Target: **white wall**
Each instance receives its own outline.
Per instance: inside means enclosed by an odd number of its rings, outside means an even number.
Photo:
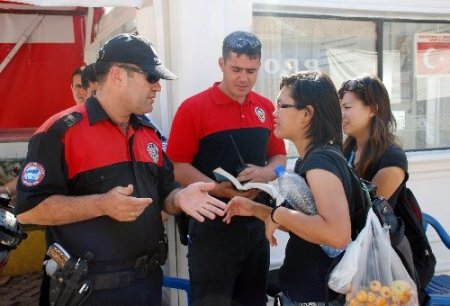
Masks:
[[[180,78],[174,91],[173,102],[174,110],[186,98],[211,86],[213,82],[221,80],[221,74],[218,64],[218,60],[221,55],[222,39],[229,33],[235,30],[251,30],[252,20],[252,0],[230,0],[224,1],[194,0],[190,1],[180,0],[170,0],[170,16],[171,58],[172,68]]]
[[[408,157],[410,178],[407,184],[413,191],[423,211],[432,215],[450,232],[450,153],[449,149],[441,151],[417,152],[407,153]],[[449,251],[443,244],[434,230],[430,227],[427,232],[430,243],[438,261],[436,269],[436,273],[450,273],[450,260]]]

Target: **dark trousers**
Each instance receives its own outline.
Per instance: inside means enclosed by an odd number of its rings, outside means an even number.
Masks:
[[[194,306],[265,306],[267,302],[266,293],[269,263],[269,245],[264,233],[264,223],[254,218],[235,217],[230,225],[224,224],[221,220],[207,221],[203,223],[199,223],[190,218],[188,257],[192,301]]]

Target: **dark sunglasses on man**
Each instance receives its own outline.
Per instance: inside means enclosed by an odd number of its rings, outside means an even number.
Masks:
[[[142,74],[146,77],[147,81],[151,84],[154,84],[160,81],[160,77],[150,74],[149,74],[143,70],[137,67],[130,66],[126,65],[116,65],[119,67],[127,70],[130,71]]]

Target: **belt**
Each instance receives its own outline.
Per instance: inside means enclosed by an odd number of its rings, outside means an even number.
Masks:
[[[103,290],[129,286],[135,279],[141,279],[146,277],[160,265],[148,260],[152,255],[144,255],[134,260],[113,262],[94,262],[89,265],[89,275],[88,277],[92,284],[92,290]]]

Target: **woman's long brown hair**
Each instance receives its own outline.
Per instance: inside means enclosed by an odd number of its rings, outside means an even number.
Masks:
[[[391,110],[389,94],[380,79],[375,76],[365,76],[344,82],[338,92],[341,100],[347,91],[351,91],[367,106],[371,108],[375,115],[372,119],[370,126],[370,130],[368,142],[363,150],[359,160],[355,167],[358,174],[364,178],[373,163],[378,160],[388,147],[393,144],[399,144],[394,134],[396,127],[396,121]],[[350,151],[355,149],[356,145],[356,140],[353,136],[348,136],[343,145],[343,151],[346,156]]]

